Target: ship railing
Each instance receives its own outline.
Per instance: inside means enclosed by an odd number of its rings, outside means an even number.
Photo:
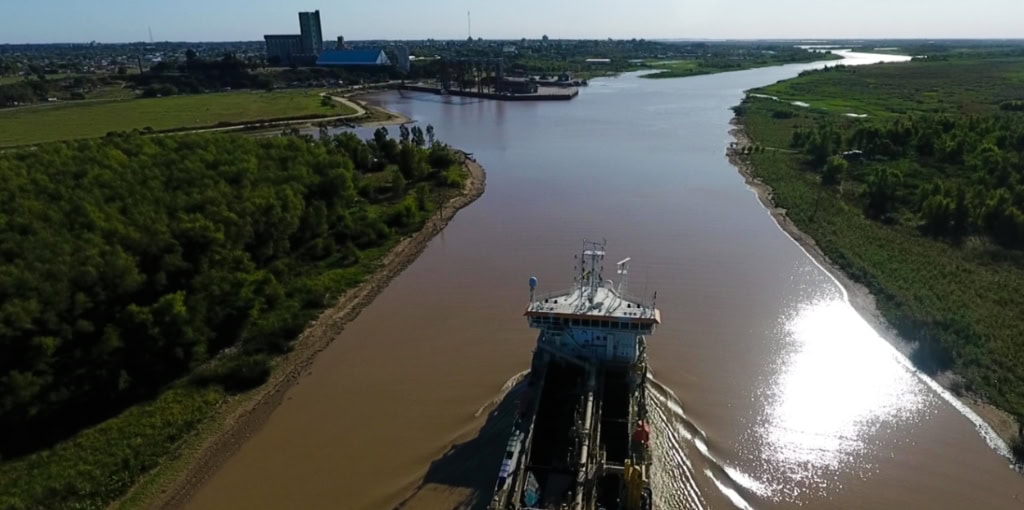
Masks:
[[[636,318],[654,318],[655,312],[653,306],[644,299],[636,296],[622,293],[615,292],[619,299],[638,305],[641,313]],[[575,290],[569,289],[547,293],[534,297],[528,308],[530,310],[534,310],[534,305],[544,303],[545,300],[569,296],[573,294]]]
[[[534,302],[542,302],[546,300],[556,298],[558,297],[571,295],[574,291],[574,289],[567,289],[563,290],[550,292],[537,296],[534,296]]]

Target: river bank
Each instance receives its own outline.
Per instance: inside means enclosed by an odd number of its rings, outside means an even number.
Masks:
[[[736,168],[781,229],[837,281],[842,286],[850,303],[869,324],[886,340],[909,359],[915,346],[902,339],[878,308],[876,297],[866,286],[853,279],[837,264],[830,260],[812,237],[799,229],[787,214],[787,210],[776,205],[773,199],[774,189],[758,177],[756,168],[744,152],[755,147],[738,117],[731,121],[730,135],[736,140],[727,150],[727,159]],[[1018,426],[1013,415],[975,396],[962,393],[962,379],[950,372],[944,372],[933,377],[923,374],[952,394],[987,424],[1003,443],[1008,445],[1018,438]]]
[[[291,352],[277,360],[270,379],[259,388],[249,393],[233,397],[223,404],[216,414],[187,439],[174,457],[151,472],[112,508],[181,508],[191,497],[250,436],[261,428],[292,386],[298,384],[318,354],[396,277],[414,261],[434,237],[440,233],[461,209],[472,203],[484,193],[486,174],[482,166],[470,156],[460,151],[461,158],[468,175],[461,194],[449,200],[419,231],[400,240],[379,263],[379,267],[366,281],[342,295],[333,306],[320,314],[297,339]]]

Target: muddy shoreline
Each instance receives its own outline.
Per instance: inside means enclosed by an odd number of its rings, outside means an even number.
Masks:
[[[465,167],[469,174],[461,194],[451,199],[419,231],[404,238],[382,259],[377,270],[361,284],[342,295],[335,305],[320,314],[297,339],[291,352],[277,360],[270,380],[251,394],[243,396],[240,405],[225,404],[227,415],[191,457],[181,477],[165,486],[148,503],[150,508],[176,509],[184,507],[194,495],[247,440],[262,428],[274,411],[282,402],[288,390],[300,381],[318,355],[332,343],[350,321],[354,320],[387,286],[391,281],[416,260],[435,236],[441,232],[460,210],[475,201],[484,193],[486,175],[484,169],[472,157],[460,152]]]
[[[753,145],[739,120],[734,117],[730,123],[733,127],[729,133],[736,140],[727,151],[727,159],[736,168],[781,229],[803,248],[814,260],[839,282],[846,291],[850,302],[860,315],[887,341],[908,358],[914,347],[900,337],[878,310],[875,298],[868,288],[852,279],[840,268],[830,261],[811,236],[801,231],[788,216],[786,209],[778,207],[773,203],[773,189],[754,175],[755,170],[752,164],[742,153],[743,148]],[[931,378],[947,390],[988,424],[1003,441],[1008,444],[1017,437],[1018,430],[1014,418],[1008,413],[972,396],[959,394],[955,389],[959,377],[949,372]]]

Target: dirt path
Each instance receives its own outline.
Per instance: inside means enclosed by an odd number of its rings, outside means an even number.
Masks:
[[[780,227],[837,280],[847,292],[851,304],[880,335],[906,356],[910,356],[913,347],[900,337],[878,310],[874,296],[868,288],[850,278],[837,266],[830,261],[811,236],[801,231],[786,214],[787,210],[774,206],[772,188],[754,176],[754,167],[742,153],[744,148],[754,145],[734,118],[731,124],[735,127],[729,132],[737,141],[729,146],[727,154],[729,161],[737,168]],[[1015,420],[1010,414],[971,396],[960,394],[955,390],[957,375],[948,373],[932,378],[949,391],[980,417],[1008,444],[1017,436],[1018,430]]]
[[[319,97],[326,97],[355,111],[342,115],[304,119],[263,122],[214,127],[202,128],[159,134],[165,136],[172,135],[219,132],[245,130],[257,128],[270,130],[285,126],[309,126],[322,123],[333,123],[345,121],[349,121],[362,127],[377,127],[404,124],[414,122],[405,116],[378,108],[359,100],[353,100],[352,96],[370,91],[361,90],[343,95],[332,95],[328,92],[321,93]],[[387,119],[371,122],[359,122],[359,119],[367,115],[371,110],[381,113]]]
[[[322,313],[295,342],[294,350],[277,361],[271,379],[247,398],[245,403],[232,411],[221,428],[212,435],[192,458],[183,477],[164,490],[152,503],[151,508],[175,509],[184,507],[192,497],[249,438],[262,428],[292,386],[296,383],[312,364],[314,360],[344,329],[346,324],[356,318],[390,282],[415,260],[433,238],[447,225],[460,209],[470,204],[483,194],[485,187],[485,172],[477,162],[463,153],[463,162],[470,175],[460,195],[450,200],[420,231],[403,239],[382,260],[379,267],[365,282],[341,296],[336,305]]]
[[[325,92],[320,94],[321,97],[328,97],[335,102],[339,103],[354,110],[354,113],[337,117],[340,118],[347,118],[363,116],[366,112],[362,105],[347,98],[347,96],[336,96]]]

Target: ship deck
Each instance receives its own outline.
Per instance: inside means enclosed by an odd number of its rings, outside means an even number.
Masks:
[[[639,299],[621,295],[607,282],[591,292],[586,287],[549,294],[536,299],[529,305],[526,316],[536,316],[557,315],[575,317],[599,317],[607,319],[626,319],[630,321],[660,323],[660,312],[652,306],[644,306]]]

